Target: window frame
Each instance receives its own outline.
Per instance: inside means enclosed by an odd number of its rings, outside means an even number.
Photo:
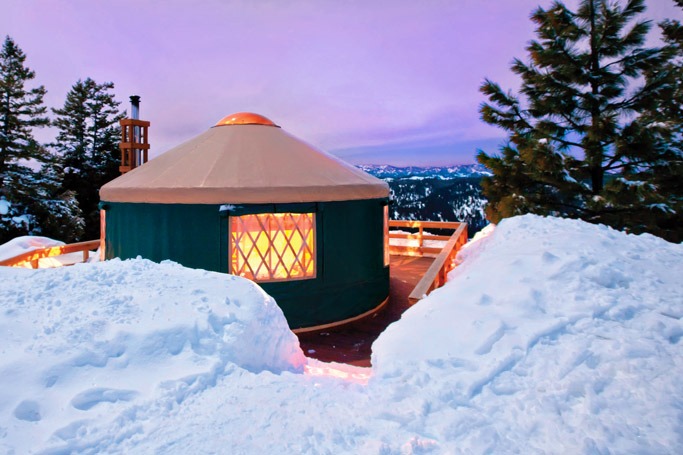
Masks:
[[[316,279],[318,275],[318,247],[317,242],[318,238],[317,213],[313,211],[265,211],[253,213],[232,213],[228,214],[227,231],[228,242],[227,255],[227,263],[228,273],[246,278],[258,283],[267,283],[297,281]],[[295,222],[295,228],[304,243],[299,251],[295,251],[291,244],[292,237],[287,238],[281,222],[276,221],[279,230],[265,229],[264,222],[258,217],[274,218],[290,216],[293,222],[296,216],[306,216],[310,225],[311,242],[305,241],[309,233],[301,230],[299,223]],[[237,242],[246,235],[251,242],[251,247],[247,246],[248,251],[243,251],[238,246],[238,252],[244,264],[240,270],[234,270],[233,265],[233,254],[236,244],[233,231],[233,224],[244,217],[255,217],[262,228],[254,238],[247,230],[243,230]],[[275,269],[271,269],[264,257],[254,245],[262,234],[264,232],[270,245],[268,252],[272,263],[272,250],[276,253]],[[283,257],[287,252],[289,246],[289,252],[294,255],[294,261],[298,263],[303,272],[303,276],[292,276],[293,267],[289,268],[285,265]],[[272,245],[278,234],[283,235],[287,244],[282,252],[275,251]],[[309,250],[310,260],[312,264],[312,273],[306,273],[307,265],[298,260],[304,253],[305,248]],[[249,264],[248,257],[256,250],[261,259],[261,264],[254,270]],[[278,267],[282,267],[287,273],[287,277],[279,278],[275,277]],[[263,266],[270,277],[257,277],[262,270]],[[249,274],[243,274],[246,266]],[[240,222],[244,227],[244,221]]]

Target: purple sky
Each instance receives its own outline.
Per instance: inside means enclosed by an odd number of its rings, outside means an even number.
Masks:
[[[399,165],[472,163],[477,147],[494,152],[504,136],[500,130],[483,124],[477,109],[484,99],[477,90],[485,76],[515,90],[518,84],[508,68],[513,57],[525,58],[524,46],[533,36],[533,26],[527,17],[537,5],[549,6],[549,0],[194,0],[124,0],[110,1],[0,0],[0,32],[11,35],[27,55],[27,65],[36,71],[35,82],[47,88],[46,105],[60,108],[69,89],[80,77],[115,82],[117,99],[128,109],[128,95],[141,95],[141,118],[151,121],[152,157],[206,130],[227,114],[246,110],[267,116],[290,133],[322,149],[355,163],[385,163]],[[647,16],[657,20],[679,14],[671,0],[649,0]],[[37,137],[49,141],[54,134],[43,132]]]

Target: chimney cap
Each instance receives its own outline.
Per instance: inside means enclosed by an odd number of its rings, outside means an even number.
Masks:
[[[136,95],[131,95],[130,98],[131,103],[138,104],[140,101],[140,96]]]

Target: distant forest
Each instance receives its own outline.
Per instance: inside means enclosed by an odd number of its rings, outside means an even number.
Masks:
[[[362,169],[384,180],[389,184],[391,192],[390,218],[405,220],[454,221],[467,222],[470,237],[488,224],[484,211],[486,200],[482,194],[480,183],[485,171],[476,166],[459,166],[456,171],[452,168],[439,167],[421,168],[397,168],[382,166],[361,166]]]

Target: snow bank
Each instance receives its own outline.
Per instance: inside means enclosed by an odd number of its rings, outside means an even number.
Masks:
[[[37,447],[54,448],[57,452],[96,451],[115,437],[124,439],[139,431],[138,425],[160,409],[177,407],[190,396],[214,386],[219,377],[235,367],[254,372],[302,371],[304,359],[296,338],[289,330],[283,315],[272,299],[251,282],[234,276],[188,269],[173,263],[155,264],[147,260],[115,261],[56,269],[36,270],[0,268],[0,444],[0,452],[28,453]]]
[[[462,450],[568,453],[681,453],[683,438],[680,413],[683,408],[683,359],[680,340],[683,335],[683,245],[674,245],[649,235],[634,236],[577,221],[525,216],[502,221],[492,234],[466,250],[459,259],[465,261],[449,275],[449,283],[406,312],[400,322],[389,327],[373,346],[374,381],[384,389],[394,389],[392,410],[386,413],[393,419],[450,443]]]
[[[281,313],[257,287],[239,278],[143,261],[110,262],[53,270],[0,270],[0,453],[317,453],[349,454],[486,453],[683,453],[683,365],[681,346],[683,332],[683,247],[649,236],[633,236],[577,221],[527,216],[507,220],[464,250],[448,284],[413,307],[373,344],[373,371],[304,360],[295,338],[287,329]]]

